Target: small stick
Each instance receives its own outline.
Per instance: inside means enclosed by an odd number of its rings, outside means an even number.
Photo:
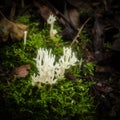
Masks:
[[[78,40],[77,39],[79,36],[84,27],[91,18],[90,16],[83,24],[78,31],[77,35],[76,35],[71,44],[71,47],[75,42],[78,43]]]
[[[1,11],[0,9],[0,18],[3,18],[1,19],[6,18],[2,12]]]

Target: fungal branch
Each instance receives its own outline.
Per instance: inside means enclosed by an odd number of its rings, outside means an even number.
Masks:
[[[57,35],[57,31],[58,30],[54,29],[54,24],[56,20],[55,16],[52,15],[51,14],[47,20],[47,23],[50,24],[50,38],[54,40],[55,38],[56,33]]]
[[[28,31],[24,31],[24,50],[25,48],[27,39],[27,35]]]
[[[38,51],[36,58],[34,60],[36,61],[36,65],[38,72],[38,74],[34,73],[32,76],[32,84],[33,86],[37,86],[39,89],[42,85],[49,84],[51,85],[56,83],[58,79],[64,78],[64,74],[66,69],[68,69],[72,66],[76,65],[76,62],[80,62],[79,61],[76,57],[74,51],[73,53],[71,47],[63,47],[63,54],[60,58],[58,62],[55,61],[55,58],[56,56],[52,54],[52,50],[51,49],[49,50],[43,48],[39,48]]]

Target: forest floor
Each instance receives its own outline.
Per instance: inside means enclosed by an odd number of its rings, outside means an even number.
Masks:
[[[92,93],[96,103],[95,103],[97,106],[97,110],[95,118],[95,120],[119,120],[120,116],[120,82],[120,66],[119,62],[120,60],[119,55],[120,57],[120,52],[112,51],[113,52],[104,53],[104,56],[102,60],[96,62],[96,65],[94,73],[94,77],[92,78],[95,82],[95,84],[91,86]],[[2,67],[0,67],[0,75],[4,75],[7,74],[2,71]],[[90,53],[89,58],[93,58],[93,54],[91,54]]]
[[[96,82],[97,83],[93,86],[92,87],[92,93],[93,93],[95,97],[95,101],[99,102],[99,104],[97,108],[97,112],[98,114],[96,118],[96,120],[119,120],[120,118],[120,85],[120,66],[119,62],[120,60],[119,55],[120,57],[120,52],[112,51],[111,52],[105,53],[103,59],[101,61],[97,62],[95,69],[95,74],[94,79]]]

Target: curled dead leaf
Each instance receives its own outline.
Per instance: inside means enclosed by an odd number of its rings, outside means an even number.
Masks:
[[[15,23],[5,18],[1,20],[0,25],[0,42],[4,42],[8,40],[8,39],[10,35],[11,40],[15,42],[15,41],[19,41],[23,39],[24,35],[24,31],[28,31],[28,26],[20,23]]]

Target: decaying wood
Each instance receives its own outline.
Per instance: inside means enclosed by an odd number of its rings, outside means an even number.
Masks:
[[[43,4],[36,1],[34,1],[35,8],[36,6],[38,9],[38,11],[44,20],[47,21],[48,17],[52,14],[55,15],[55,13],[47,6]]]
[[[62,7],[61,5],[61,9],[59,9],[55,6],[57,5],[55,5],[57,2],[49,0],[43,0],[45,1],[40,0],[36,0],[34,1],[34,5],[38,10],[38,12],[46,22],[48,18],[52,13],[55,17],[56,16],[57,21],[62,25],[63,29],[64,30],[60,33],[63,39],[66,40],[72,40],[76,34],[78,30],[78,29],[80,26],[79,13],[76,7],[71,5],[71,6],[68,10],[66,6],[66,9],[64,3]],[[62,3],[61,2],[63,3],[64,2],[62,1],[58,3]],[[51,3],[55,2],[55,4],[54,4]],[[68,4],[67,2],[66,4]]]
[[[34,6],[38,8],[38,11],[45,21],[47,21],[48,17],[52,14],[56,16],[58,19],[57,19],[63,26],[68,27],[68,26],[72,28],[73,30],[77,30],[73,23],[70,21],[69,21],[67,17],[70,16],[68,17],[72,17],[70,15],[66,16],[62,14],[64,13],[62,13],[57,9],[47,0],[41,1],[39,0],[35,0],[34,2]],[[77,15],[75,16],[79,16],[78,15],[75,10],[74,8],[75,15],[76,13]],[[73,11],[71,11],[71,14],[73,14]],[[75,24],[77,24],[76,22]]]

